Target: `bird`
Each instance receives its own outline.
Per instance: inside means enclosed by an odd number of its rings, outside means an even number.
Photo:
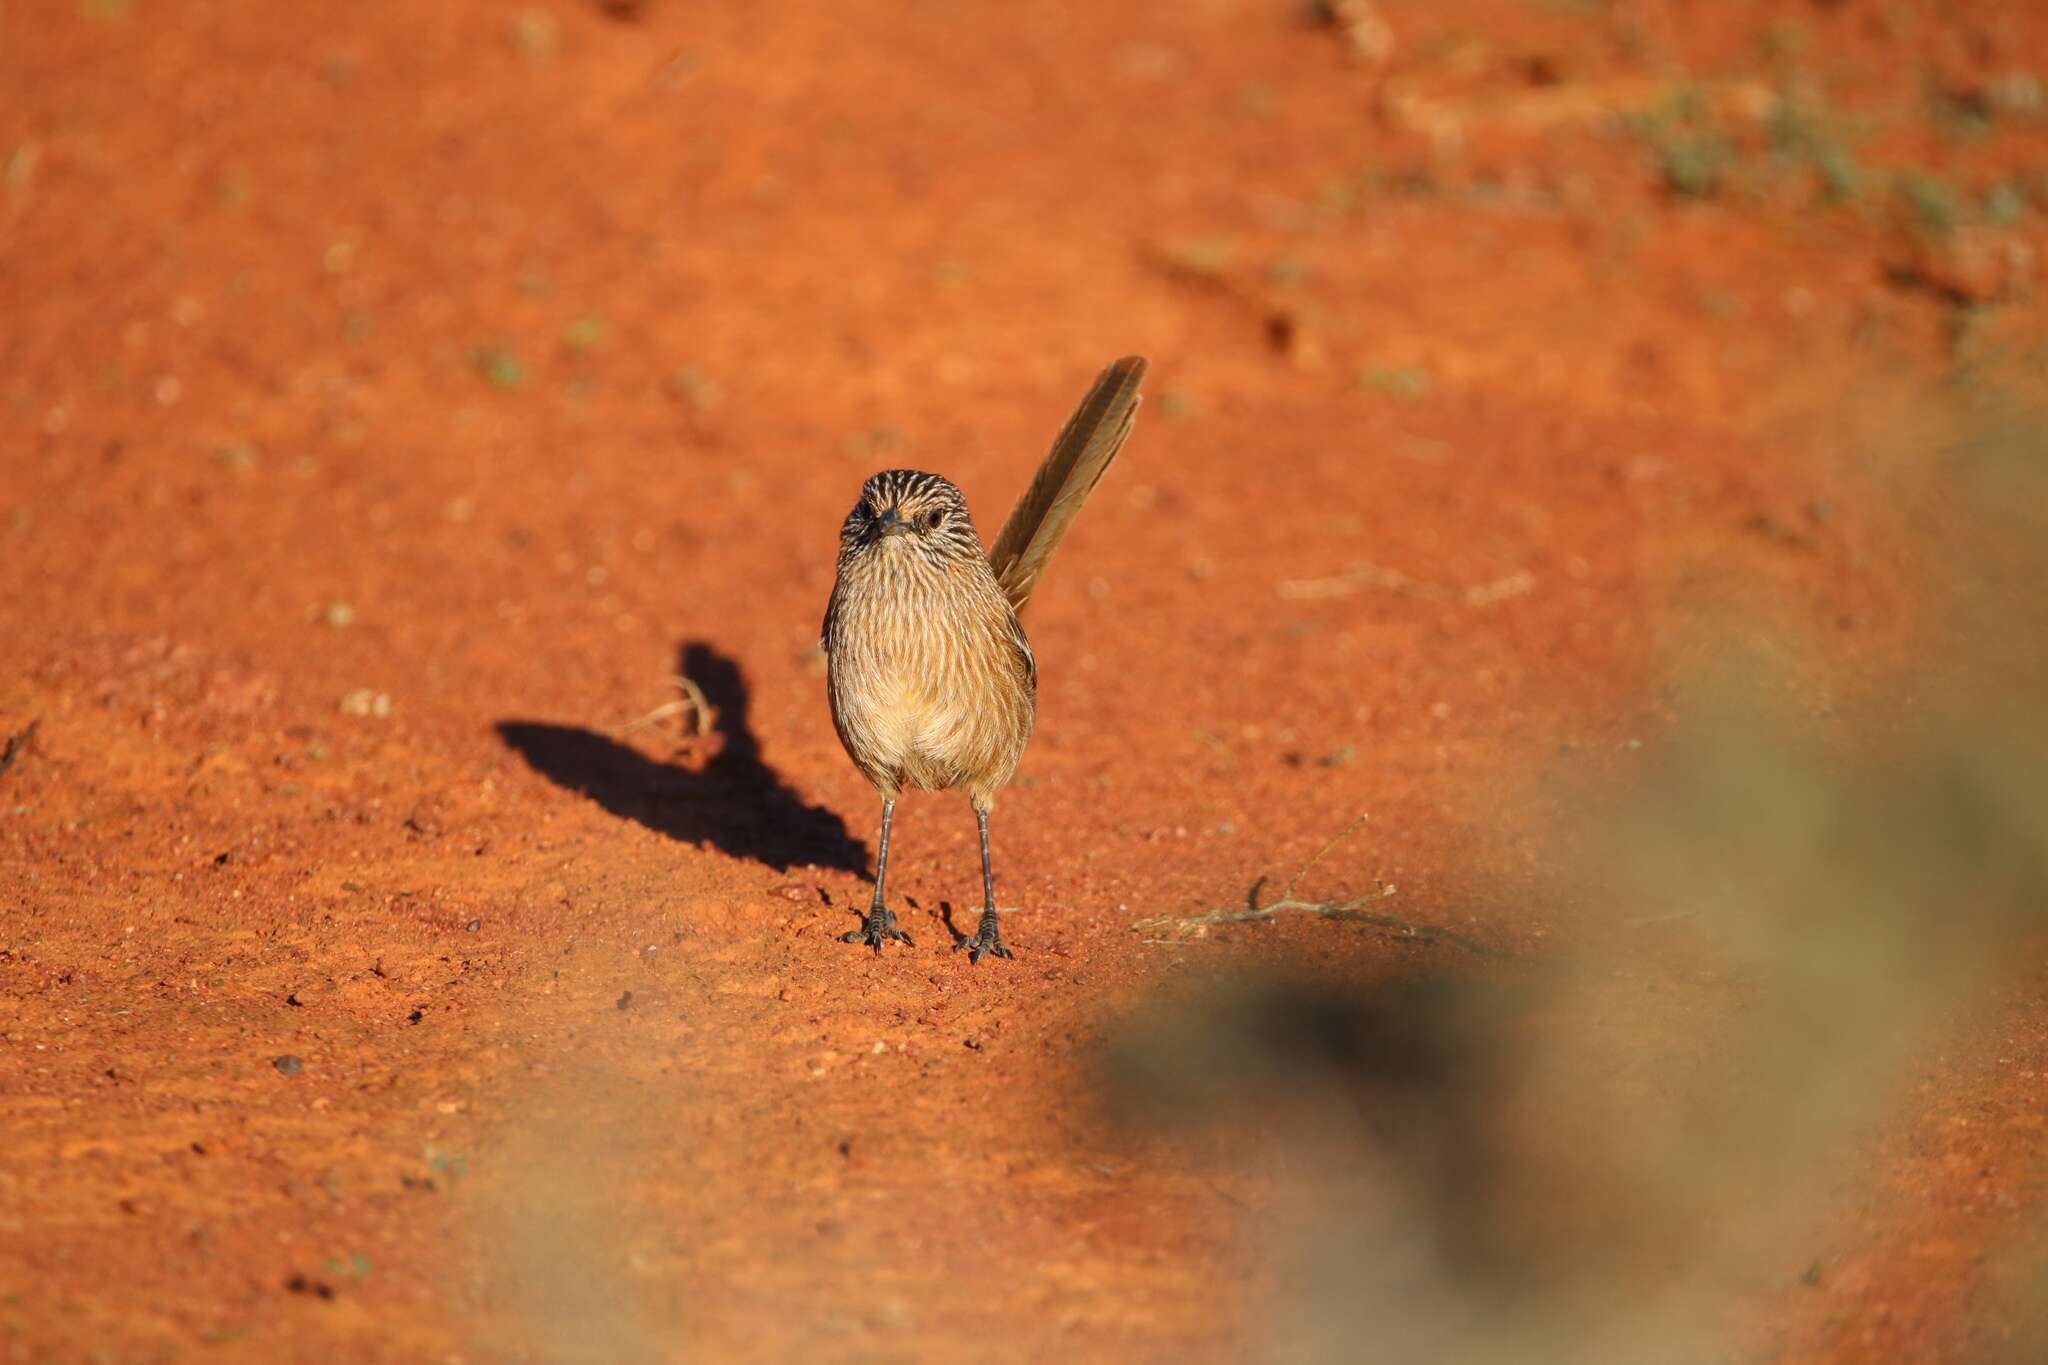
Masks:
[[[931,791],[966,789],[979,826],[983,908],[976,934],[954,936],[977,965],[985,955],[1014,958],[1000,934],[988,825],[997,792],[1011,778],[1030,738],[1035,718],[1039,669],[1020,616],[1057,546],[1132,431],[1147,361],[1130,355],[1106,366],[1080,402],[986,552],[959,487],[941,475],[910,469],[885,469],[868,478],[841,528],[835,578],[821,632],[831,716],[846,752],[883,801],[872,900],[861,926],[840,941],[871,945],[878,956],[892,940],[916,947],[887,905],[885,892],[893,811],[905,786]]]

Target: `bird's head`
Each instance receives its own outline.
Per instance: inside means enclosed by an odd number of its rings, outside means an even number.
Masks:
[[[869,477],[842,528],[842,552],[851,556],[879,555],[923,558],[936,563],[964,553],[981,554],[981,545],[959,488],[944,477],[913,470],[886,470]]]

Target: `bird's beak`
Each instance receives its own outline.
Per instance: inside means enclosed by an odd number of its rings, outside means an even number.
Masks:
[[[906,533],[911,529],[909,523],[901,518],[897,509],[892,507],[884,510],[877,520],[878,533],[884,537]]]

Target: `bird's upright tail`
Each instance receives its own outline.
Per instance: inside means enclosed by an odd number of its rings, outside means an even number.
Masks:
[[[1063,428],[1025,493],[1014,507],[989,551],[990,562],[1013,609],[1021,611],[1056,547],[1071,526],[1082,505],[1131,433],[1147,363],[1143,357],[1128,355],[1105,368]]]

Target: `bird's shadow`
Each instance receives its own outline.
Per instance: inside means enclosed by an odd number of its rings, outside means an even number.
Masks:
[[[865,874],[870,866],[867,846],[850,834],[840,815],[805,802],[762,760],[749,717],[749,690],[737,662],[710,644],[694,640],[681,647],[679,672],[700,688],[715,717],[707,759],[695,765],[657,761],[603,734],[582,728],[523,720],[502,720],[495,727],[501,738],[536,770],[560,786],[592,798],[607,811],[680,841],[711,845],[733,856],[757,861],[779,871],[807,864]]]

